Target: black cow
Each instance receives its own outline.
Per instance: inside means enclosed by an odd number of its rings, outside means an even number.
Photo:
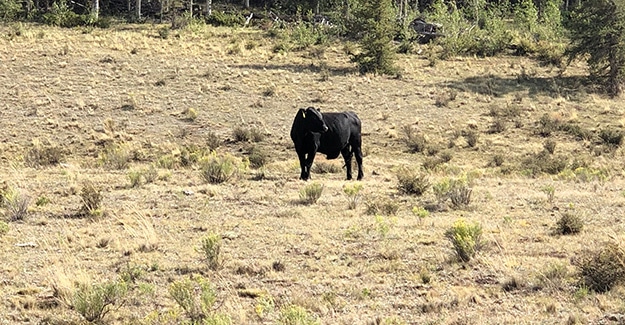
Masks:
[[[358,166],[358,174],[357,179],[361,180],[363,176],[362,164],[361,137],[361,122],[357,115],[353,112],[327,113],[322,114],[319,110],[313,107],[309,107],[306,109],[300,109],[297,114],[294,120],[291,131],[291,136],[300,162],[301,172],[300,178],[304,180],[308,180],[310,176],[310,169],[313,163],[316,153],[319,152],[327,155],[327,159],[336,159],[341,153],[344,159],[347,172],[347,179],[352,180],[352,167],[351,160],[354,153]]]

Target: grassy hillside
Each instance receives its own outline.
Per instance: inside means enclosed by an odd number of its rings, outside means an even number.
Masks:
[[[80,303],[103,284],[117,284],[106,291],[112,304],[104,310],[103,323],[174,324],[184,321],[229,318],[232,324],[531,324],[623,322],[625,289],[618,283],[604,294],[593,291],[581,281],[580,266],[604,246],[618,258],[608,269],[618,272],[619,245],[623,242],[624,189],[622,135],[625,107],[622,101],[608,99],[584,83],[585,67],[574,64],[563,72],[520,57],[433,59],[436,48],[423,47],[421,54],[399,55],[399,78],[359,75],[346,53],[353,46],[336,43],[293,52],[274,52],[281,41],[256,30],[199,27],[165,33],[157,26],[122,26],[108,30],[64,30],[29,25],[0,27],[0,188],[2,192],[0,234],[0,323],[82,324]],[[313,105],[325,111],[354,110],[363,121],[364,181],[346,183],[342,161],[317,156],[311,182],[299,181],[299,166],[288,132],[297,109]],[[482,226],[481,246],[468,262],[459,261],[447,233],[459,219]],[[201,176],[215,146],[215,156],[232,158],[240,169],[230,180],[212,185]],[[182,308],[171,295],[186,288],[199,300],[201,276],[215,292],[215,303],[204,309]],[[215,268],[208,263],[202,241],[208,237],[221,243]],[[317,203],[303,204],[300,191],[316,182],[324,188]],[[452,182],[470,194],[456,206],[448,199]],[[426,189],[422,195],[406,193],[399,186],[415,184]],[[352,210],[346,187],[359,195]],[[570,225],[576,230],[573,234],[557,234]]]

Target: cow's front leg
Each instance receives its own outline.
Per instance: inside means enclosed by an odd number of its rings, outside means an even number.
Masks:
[[[309,174],[310,172],[308,167],[307,166],[307,159],[306,154],[305,152],[301,152],[297,151],[298,156],[301,170],[300,179],[305,180],[309,179]]]
[[[311,151],[307,153],[307,156],[305,164],[305,168],[306,174],[305,172],[305,177],[301,179],[308,180],[310,177],[310,173],[311,169],[316,153],[316,151]]]

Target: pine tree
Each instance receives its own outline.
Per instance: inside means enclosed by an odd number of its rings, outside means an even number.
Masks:
[[[622,93],[625,76],[625,0],[586,0],[570,15],[569,26],[571,42],[566,54],[569,58],[569,62],[575,58],[587,56],[587,62],[590,68],[591,76],[596,77],[605,88],[611,96],[618,96]]]
[[[362,52],[354,56],[352,60],[358,63],[360,73],[397,74],[397,69],[394,64],[396,54],[391,42],[396,32],[394,22],[394,10],[392,0],[365,0],[361,15],[363,24],[362,28],[366,33],[360,42]]]

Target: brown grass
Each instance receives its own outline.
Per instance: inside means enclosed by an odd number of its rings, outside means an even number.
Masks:
[[[217,292],[216,312],[228,314],[235,324],[273,324],[293,305],[324,324],[408,323],[467,323],[484,324],[598,322],[622,312],[622,287],[599,295],[568,284],[533,290],[533,281],[551,265],[571,266],[571,259],[596,242],[623,241],[621,223],[625,208],[622,147],[593,151],[601,130],[619,130],[625,113],[625,104],[578,88],[585,68],[574,62],[560,78],[557,72],[521,57],[457,58],[430,65],[427,58],[416,54],[398,55],[402,79],[357,74],[342,44],[330,44],[319,58],[300,52],[273,53],[277,39],[263,39],[261,32],[250,29],[201,28],[172,30],[166,39],[159,38],[159,26],[141,25],[83,33],[79,30],[25,26],[21,37],[0,39],[0,114],[2,130],[0,145],[0,183],[16,184],[33,198],[45,196],[50,202],[42,206],[31,205],[24,221],[8,221],[10,230],[0,237],[0,293],[0,323],[79,322],[81,317],[65,302],[82,278],[94,283],[117,279],[120,266],[137,265],[145,272],[128,294],[134,299],[104,317],[108,323],[178,323],[185,320],[168,293],[169,284],[199,273],[211,281]],[[314,173],[312,179],[324,185],[323,197],[314,205],[300,205],[299,165],[288,134],[297,108],[317,105],[325,112],[353,109],[363,121],[363,144],[367,152],[361,204],[349,210],[343,192],[345,173]],[[237,180],[214,185],[203,180],[195,162],[157,167],[158,180],[133,188],[128,186],[128,170],[146,170],[164,156],[179,162],[182,148],[207,145],[207,138],[219,139],[218,154],[230,154],[244,161],[247,144],[234,142],[232,130],[241,125],[262,130],[262,145],[269,157],[262,171],[271,177],[254,179],[255,169],[243,169]],[[400,193],[396,173],[401,167],[420,168],[427,156],[407,150],[400,133],[402,125],[417,125],[430,144],[446,144],[452,137],[457,144],[444,150],[454,158],[425,171],[432,184],[469,173],[475,175],[468,209],[438,209],[422,220],[412,215],[412,207],[432,205],[437,199],[430,188],[421,197]],[[557,143],[556,153],[570,161],[585,156],[586,170],[603,170],[608,177],[561,177],[528,170],[523,164],[543,149],[546,133]],[[449,261],[453,248],[444,233],[460,216],[483,227],[484,248],[465,266]],[[102,191],[102,218],[69,218],[81,205],[80,184],[89,180]],[[23,159],[35,141],[54,143],[63,149],[63,162],[32,168]],[[197,249],[208,233],[221,234],[223,263],[218,272],[209,269]],[[558,214],[555,209],[588,216],[583,231],[574,236],[551,236]],[[595,133],[593,137],[578,137],[560,129],[547,130],[536,122],[547,116]],[[112,146],[130,149],[122,169],[104,164],[102,153]],[[366,202],[385,197],[399,208],[391,215],[368,215]],[[259,44],[228,55],[232,39]],[[509,126],[491,133],[494,115],[509,120]],[[558,189],[552,202],[547,202],[541,189],[548,185]],[[473,131],[476,143],[467,143],[453,133]],[[179,115],[191,107],[199,113],[190,120]],[[237,272],[244,265],[263,272]],[[139,286],[150,286],[149,295],[140,295]],[[0,25],[0,35],[5,35],[10,27]],[[501,163],[492,163],[494,155],[502,155]],[[247,292],[261,292],[263,296],[251,297]],[[514,287],[508,279],[520,279]],[[316,164],[326,159],[318,154]]]

